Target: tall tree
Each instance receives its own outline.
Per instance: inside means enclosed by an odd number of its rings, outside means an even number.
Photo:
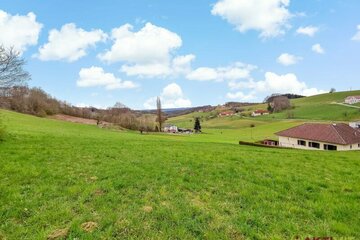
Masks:
[[[162,116],[162,110],[160,97],[157,97],[157,120],[159,128],[160,133],[162,130],[163,117]]]
[[[197,133],[201,132],[201,128],[200,119],[201,118],[197,117],[195,119],[194,129],[196,133]]]
[[[12,48],[5,48],[4,46],[0,46],[0,88],[7,88],[15,86],[20,86],[25,84],[31,78],[30,74],[23,69],[25,62],[26,63],[24,59],[20,57],[20,53]]]

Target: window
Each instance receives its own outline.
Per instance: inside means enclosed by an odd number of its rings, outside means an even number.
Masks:
[[[335,151],[337,150],[337,146],[326,144],[324,144],[324,150],[328,150]]]
[[[298,140],[298,145],[305,146],[306,146],[306,141],[302,140]]]
[[[308,145],[309,147],[314,148],[320,149],[320,144],[316,142],[309,142]]]

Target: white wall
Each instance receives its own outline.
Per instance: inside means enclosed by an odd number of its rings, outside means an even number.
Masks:
[[[359,144],[352,144],[352,146],[348,145],[340,145],[336,144],[328,143],[321,142],[308,140],[302,139],[291,138],[279,136],[279,146],[284,147],[295,148],[299,149],[316,150],[324,150],[324,144],[328,144],[337,146],[337,150],[340,151],[359,150],[360,150]],[[308,142],[316,142],[320,144],[320,148],[319,149],[315,148],[312,148],[308,146]],[[298,140],[303,140],[306,142],[306,146],[298,145]]]

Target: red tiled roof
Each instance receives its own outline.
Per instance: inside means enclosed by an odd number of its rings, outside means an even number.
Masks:
[[[230,111],[226,111],[224,112],[219,113],[222,115],[230,114],[234,114],[234,112]]]
[[[269,113],[269,111],[263,110],[256,110],[253,112],[258,113]]]
[[[301,139],[317,141],[336,144],[345,145],[357,143],[360,143],[360,131],[353,128],[346,124],[341,123],[337,124],[328,124],[308,123],[295,127],[276,133],[276,135],[285,137],[289,137]]]

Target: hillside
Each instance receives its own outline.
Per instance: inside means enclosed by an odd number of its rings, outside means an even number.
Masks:
[[[358,195],[360,191],[359,159],[358,152],[321,152],[259,148],[236,145],[230,131],[224,129],[222,133],[212,133],[194,136],[182,136],[159,134],[141,134],[137,132],[102,129],[92,126],[41,118],[1,110],[7,133],[5,141],[0,143],[0,239],[45,239],[52,234],[61,232],[69,239],[195,239],[288,239],[294,236],[331,236],[336,237],[351,236],[359,239],[360,225],[359,219],[355,213],[359,212]],[[94,228],[92,232],[83,229],[85,223]],[[275,130],[268,127],[268,132]]]
[[[343,103],[345,98],[352,95],[360,95],[360,91],[347,91],[345,92],[339,92],[323,94],[309,97],[291,100],[291,102],[294,107],[291,111],[293,115],[293,118],[298,119],[323,120],[343,121],[360,120],[360,109],[353,108],[335,104],[338,103]],[[273,114],[272,116],[262,117],[265,118],[278,118],[282,119],[287,118],[287,112]]]
[[[241,114],[246,116],[244,117],[236,116],[226,117],[218,117],[219,111],[205,112],[195,112],[188,114],[171,118],[166,122],[182,127],[193,128],[193,119],[199,116],[202,120],[202,125],[206,128],[236,129],[243,128],[247,128],[251,125],[260,126],[266,124],[271,124],[275,122],[286,120],[287,122],[292,120],[300,123],[308,121],[323,121],[327,122],[338,121],[349,121],[360,120],[360,109],[342,105],[336,103],[342,103],[347,96],[354,95],[360,95],[360,91],[352,91],[350,92],[340,92],[324,94],[291,100],[291,103],[294,108],[290,110],[265,116],[253,118],[249,116],[251,112],[257,109],[266,109],[268,104],[261,104],[248,106],[244,107]],[[360,105],[354,104],[355,107]]]

